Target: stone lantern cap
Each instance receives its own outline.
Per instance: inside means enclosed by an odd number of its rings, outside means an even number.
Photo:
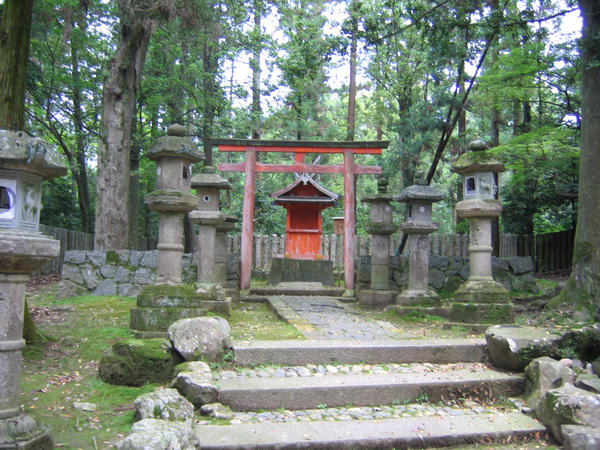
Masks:
[[[439,201],[445,198],[445,194],[441,193],[435,188],[426,184],[423,172],[419,171],[415,175],[414,184],[407,187],[397,196],[394,196],[394,201],[408,203],[415,201],[422,203],[431,203]]]
[[[462,175],[474,172],[489,172],[500,173],[506,170],[503,163],[496,159],[489,151],[489,147],[485,141],[479,140],[474,140],[469,145],[469,151],[460,156],[458,160],[451,166],[451,171]]]
[[[39,138],[34,138],[22,131],[0,130],[0,168],[5,169],[27,172],[41,176],[45,179],[49,179],[65,175],[67,173],[67,169],[64,163],[58,154],[50,144]]]
[[[192,189],[196,189],[206,187],[212,188],[216,188],[222,190],[231,190],[232,186],[230,182],[216,173],[214,168],[210,166],[206,166],[203,172],[198,174],[194,175],[191,180],[191,185]]]
[[[186,134],[186,129],[181,125],[175,124],[168,127],[166,136],[159,137],[155,145],[147,155],[148,159],[155,161],[165,157],[177,157],[188,160],[193,163],[198,162],[205,159],[204,152],[197,149],[197,147],[190,136]]]
[[[389,202],[393,200],[394,196],[387,192],[387,187],[389,183],[388,178],[381,176],[377,180],[377,186],[378,190],[377,194],[373,194],[365,196],[360,200],[364,203]]]

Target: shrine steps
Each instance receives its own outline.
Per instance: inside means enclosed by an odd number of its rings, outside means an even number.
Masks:
[[[248,291],[248,295],[253,296],[266,296],[264,297],[281,295],[292,296],[317,296],[342,297],[345,291],[344,288],[332,286],[326,286],[320,283],[314,282],[284,282],[273,286],[253,287]]]
[[[203,449],[299,449],[425,448],[503,443],[513,444],[547,438],[546,429],[535,420],[521,413],[518,406],[504,406],[505,399],[521,396],[524,388],[523,375],[496,371],[485,363],[485,342],[480,339],[451,339],[445,340],[326,341],[322,340],[234,342],[236,371],[217,371],[218,401],[230,407],[234,413],[234,419],[228,425],[212,425],[207,421],[196,426],[196,433]]]
[[[230,379],[222,380],[217,383],[219,391],[219,401],[237,411],[275,410],[279,408],[290,409],[312,409],[324,404],[330,407],[341,407],[345,405],[362,406],[380,405],[390,403],[412,403],[423,397],[434,403],[476,393],[483,395],[487,398],[509,397],[520,395],[524,388],[523,377],[490,370],[475,370],[469,365],[463,369],[454,367],[445,371],[443,367],[433,372],[415,373],[347,374],[315,377]]]
[[[331,340],[297,340],[234,342],[235,364],[242,366],[264,364],[294,365],[317,364],[330,364],[334,363],[347,364],[368,363],[372,364],[394,362],[399,364],[416,362],[425,363],[474,362],[484,361],[486,354],[486,343],[484,338],[465,338],[463,339],[442,339],[430,340],[422,339],[367,341]]]
[[[471,414],[455,417],[427,417],[338,422],[268,423],[223,426],[207,425],[200,426],[198,434],[203,450],[260,449],[357,449],[366,448],[389,449],[442,447],[475,444],[508,443],[526,442],[544,435],[546,429],[534,420],[520,413],[497,416],[485,414]]]

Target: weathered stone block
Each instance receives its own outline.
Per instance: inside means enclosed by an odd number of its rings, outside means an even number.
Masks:
[[[177,374],[170,386],[176,389],[197,408],[208,403],[212,403],[217,400],[218,390],[213,380],[213,376],[209,367],[205,362],[199,361],[191,361],[178,365],[175,370]]]
[[[154,307],[150,308],[140,307],[130,309],[130,328],[134,330],[143,331],[166,331],[169,326],[178,320],[187,318],[198,317],[206,315],[207,310],[202,308],[188,308],[172,307],[158,308]]]
[[[600,448],[600,429],[590,427],[575,425],[561,425],[561,433],[563,437],[564,450],[596,450]]]
[[[168,335],[174,349],[187,361],[196,360],[219,361],[231,347],[231,330],[228,323],[225,319],[218,317],[196,317],[187,319],[179,320],[168,327]]]
[[[117,289],[118,289],[117,285],[113,280],[109,279],[105,279],[100,282],[94,291],[92,291],[92,295],[103,296],[110,296],[117,295]]]
[[[333,274],[333,262],[324,260],[300,260],[285,258],[272,258],[271,269],[269,276],[269,285],[275,285],[284,282],[319,282],[324,285],[335,286]]]
[[[451,303],[449,318],[453,321],[467,323],[493,324],[510,323],[514,322],[514,314],[512,304],[504,303],[457,303]]]
[[[149,383],[163,383],[169,381],[173,375],[173,370],[177,362],[165,339],[127,339],[116,343],[102,354],[99,366],[99,374],[101,379],[108,383],[120,385],[139,386]]]
[[[153,450],[178,449],[199,448],[200,446],[196,441],[191,422],[176,422],[158,419],[145,419],[133,424],[130,435],[115,444],[115,447],[119,450]]]
[[[440,270],[436,268],[431,268],[430,266],[429,275],[429,285],[430,285],[436,289],[441,289],[445,286],[444,285],[446,278],[445,273]]]
[[[529,255],[525,257],[512,257],[508,259],[508,263],[511,269],[514,274],[520,274],[529,273],[534,271],[533,260]]]
[[[561,426],[570,424],[588,426],[595,428],[600,428],[600,396],[577,388],[570,384],[566,384],[560,388],[549,390],[542,399],[537,410],[537,418],[549,428],[555,438],[561,442],[563,441]]]
[[[572,383],[575,379],[575,373],[568,367],[562,363],[551,358],[545,356],[533,360],[525,369],[525,390],[524,397],[529,407],[536,411],[541,400],[549,390],[563,386],[566,383]]]
[[[158,419],[172,421],[191,421],[194,414],[194,408],[192,404],[180,394],[176,389],[164,388],[155,391],[140,395],[134,402],[137,410],[136,415],[139,420],[148,419]]]
[[[65,251],[64,258],[64,263],[71,264],[79,265],[84,263],[86,260],[86,252],[77,250],[78,251]]]
[[[540,329],[515,325],[498,325],[490,327],[486,331],[486,339],[490,356],[494,365],[507,370],[522,371],[524,367],[536,358],[543,356],[559,356],[556,347],[562,336],[557,333],[551,333],[544,329]]]

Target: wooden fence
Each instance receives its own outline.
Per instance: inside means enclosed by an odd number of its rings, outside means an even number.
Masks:
[[[533,258],[536,272],[556,272],[570,269],[573,251],[574,230],[537,235],[500,234],[500,257],[529,256]],[[61,255],[47,263],[41,269],[41,274],[60,273],[65,250],[93,250],[94,239],[92,234],[40,225],[41,231],[61,241]],[[253,242],[253,255],[252,268],[266,271],[270,269],[272,257],[284,256],[285,235],[265,235],[255,234]],[[468,254],[468,234],[442,235],[436,233],[431,235],[431,255],[467,258]],[[334,270],[343,270],[344,235],[323,235],[321,250],[324,259],[333,260]],[[361,235],[356,238],[355,255],[359,256],[370,255],[370,236]],[[240,254],[240,235],[228,235],[228,252]],[[390,256],[394,254],[400,242],[401,234],[391,234]],[[140,250],[152,249],[145,242],[141,242]]]
[[[517,251],[518,256],[531,256],[534,261],[535,271],[542,273],[565,271],[571,268],[573,253],[575,230],[567,230],[558,232],[534,235],[524,235],[518,236]]]
[[[41,268],[40,273],[44,274],[61,273],[62,265],[64,258],[64,253],[68,250],[93,250],[94,242],[94,235],[78,231],[70,230],[48,226],[40,224],[40,231],[55,238],[61,242],[60,255],[56,258],[49,261]]]
[[[284,257],[285,235],[263,235],[255,234],[253,242],[253,255],[252,268],[265,271],[270,269],[272,257]],[[431,234],[431,255],[466,258],[468,257],[468,246],[469,238],[467,234],[445,235]],[[343,257],[344,239],[343,235],[323,235],[321,247],[321,254],[324,259],[333,261],[334,270],[343,270]],[[518,256],[517,251],[518,236],[511,234],[501,234],[500,241],[500,257],[507,257]],[[359,257],[371,254],[370,243],[370,236],[359,235],[356,240],[354,253]],[[240,235],[229,235],[228,240],[228,252],[239,254],[240,250]],[[390,256],[394,254],[401,240],[401,234],[391,234]]]

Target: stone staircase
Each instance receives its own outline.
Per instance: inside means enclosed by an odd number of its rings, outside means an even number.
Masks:
[[[521,395],[524,387],[523,375],[496,371],[485,363],[485,341],[481,339],[333,341],[328,340],[241,342],[234,344],[236,371],[222,371],[215,374],[219,391],[219,401],[234,410],[233,418],[228,425],[211,425],[208,420],[198,425],[196,431],[203,449],[372,448],[419,448],[497,443],[516,443],[546,438],[546,430],[542,425],[501,400]]]

